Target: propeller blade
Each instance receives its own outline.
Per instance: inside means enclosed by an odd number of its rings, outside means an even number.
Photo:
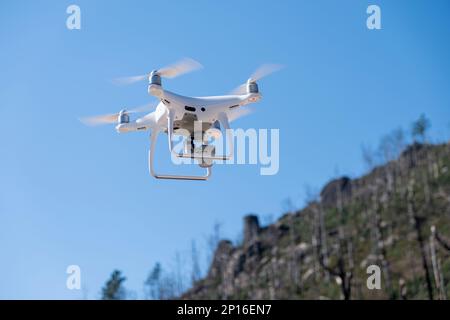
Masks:
[[[273,73],[282,69],[283,67],[282,65],[278,64],[265,64],[261,66],[251,75],[250,79],[253,81],[258,81],[267,76]]]
[[[242,84],[231,91],[230,94],[235,95],[242,95],[247,93],[247,86],[245,82],[244,84]]]
[[[173,78],[179,76],[183,74],[197,70],[203,67],[200,63],[190,58],[185,58],[173,64],[163,68],[156,71],[162,77],[169,78]],[[117,85],[127,85],[131,84],[148,79],[150,73],[146,73],[146,74],[134,76],[126,77],[120,77],[115,79],[114,78],[112,82]]]
[[[116,85],[127,85],[135,83],[141,81],[145,80],[148,78],[149,74],[145,74],[143,75],[134,76],[126,77],[121,77],[113,79],[112,82]]]
[[[157,106],[159,102],[154,103],[152,102],[153,103],[148,103],[137,107],[126,111],[126,112],[130,114],[131,113],[140,113],[149,111],[153,109]]]
[[[172,78],[179,76],[183,74],[197,70],[203,68],[203,66],[198,62],[190,58],[185,58],[169,66],[157,70],[158,73],[161,77]]]
[[[84,117],[79,119],[82,123],[88,126],[94,126],[106,124],[116,123],[118,119],[118,113],[114,114],[110,114],[95,116],[88,117]]]
[[[227,112],[227,116],[229,121],[230,122],[234,121],[240,118],[255,112],[255,108],[246,106],[242,107],[239,107],[235,109],[232,109]]]
[[[117,112],[117,113],[101,115],[95,116],[85,117],[78,119],[84,124],[90,126],[95,126],[107,124],[117,123],[120,112]],[[127,114],[140,113],[148,111],[155,107],[156,103],[150,103],[128,110],[125,111]]]
[[[283,66],[279,64],[266,64],[262,65],[256,70],[252,74],[249,79],[250,81],[254,82],[258,81],[274,72],[281,70]],[[247,83],[244,83],[239,86],[231,91],[230,94],[237,95],[242,95],[247,93]]]

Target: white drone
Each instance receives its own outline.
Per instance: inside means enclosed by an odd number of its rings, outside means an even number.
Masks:
[[[94,125],[112,123],[117,123],[116,130],[121,133],[136,131],[152,130],[148,162],[151,175],[159,179],[198,180],[207,180],[211,175],[211,168],[215,160],[227,160],[232,157],[233,145],[233,138],[229,132],[230,127],[229,123],[249,113],[249,109],[243,106],[259,101],[261,97],[256,81],[281,68],[279,65],[263,65],[255,71],[248,81],[232,91],[230,95],[199,97],[189,97],[176,94],[163,88],[161,78],[173,78],[182,74],[201,68],[201,64],[191,59],[184,59],[172,65],[143,75],[116,79],[117,84],[129,84],[147,79],[149,80],[148,93],[156,97],[160,100],[154,111],[131,122],[129,114],[144,111],[148,106],[132,110],[122,110],[117,113],[91,117],[81,119],[85,124]],[[172,175],[156,173],[154,169],[154,154],[157,138],[160,132],[167,133],[170,152],[178,157],[194,159],[198,161],[199,166],[206,169],[206,174],[202,176]],[[216,155],[214,146],[208,142],[221,137],[224,130],[226,134],[229,155]],[[182,135],[186,137],[183,152],[179,153],[174,150],[172,135]]]

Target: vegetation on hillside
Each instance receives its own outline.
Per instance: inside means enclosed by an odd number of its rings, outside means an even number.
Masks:
[[[180,296],[189,299],[433,299],[447,299],[450,295],[450,196],[450,143],[431,144],[426,137],[430,122],[422,115],[411,127],[412,141],[407,145],[404,132],[398,129],[383,138],[376,152],[367,147],[363,147],[363,158],[368,168],[368,174],[359,178],[340,177],[328,183],[319,194],[310,197],[307,205],[301,210],[292,209],[274,223],[261,227],[256,216],[246,216],[243,239],[238,245],[219,238],[219,229],[209,238],[212,255],[208,272],[201,280],[197,248],[193,241],[191,256],[192,267],[189,281],[178,272],[164,273],[159,263],[155,266],[145,284],[148,299],[168,299]],[[381,290],[369,290],[366,283],[368,277],[367,268],[370,264],[379,266],[382,276]],[[184,290],[190,281],[192,285],[189,290]]]

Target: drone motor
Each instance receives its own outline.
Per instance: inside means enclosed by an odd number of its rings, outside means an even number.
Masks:
[[[152,84],[161,86],[161,77],[156,70],[155,70],[151,72],[149,78],[149,84],[152,85]]]
[[[259,89],[257,83],[251,79],[250,78],[247,82],[247,93],[251,94],[252,93],[259,93]]]
[[[118,124],[130,123],[130,118],[128,112],[127,114],[127,110],[124,109],[120,111],[118,117]]]

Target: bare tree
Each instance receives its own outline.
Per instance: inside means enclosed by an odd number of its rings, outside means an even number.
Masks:
[[[446,294],[445,285],[443,277],[443,273],[442,273],[440,260],[437,255],[437,252],[435,244],[435,240],[436,230],[435,226],[431,226],[430,243],[430,248],[433,271],[435,281],[435,285],[439,293],[439,299],[441,300],[445,300],[447,299]]]
[[[376,163],[376,158],[375,153],[370,145],[362,144],[361,147],[361,152],[363,161],[365,164],[367,170],[370,171],[375,167]]]
[[[436,249],[434,245],[434,240],[436,240],[439,245],[446,250],[450,252],[450,242],[443,238],[437,231],[436,227],[432,225],[431,229],[431,233],[430,240],[433,245],[431,246],[432,256],[433,267],[435,275],[436,286],[440,293],[440,299],[445,300],[447,299],[444,277],[441,268],[439,259],[437,258]]]
[[[415,208],[414,193],[414,189],[415,181],[413,177],[408,184],[407,209],[410,223],[414,231],[416,236],[416,240],[418,243],[421,255],[422,263],[423,270],[424,270],[427,289],[429,299],[433,301],[433,290],[430,272],[427,260],[427,256],[425,247],[424,238],[422,232],[422,226],[424,222],[424,218],[420,217],[417,213]]]
[[[172,273],[168,273],[170,274],[163,274],[162,278],[161,279],[159,290],[159,296],[161,300],[166,300],[175,299],[177,296],[177,292],[176,294],[177,289],[176,280],[176,276]]]
[[[288,197],[282,201],[282,209],[284,213],[294,213],[296,209],[296,208],[293,201],[291,197]]]
[[[318,227],[319,237],[318,235],[320,252],[319,253],[320,257],[322,257],[323,261],[327,266],[328,262],[328,252],[327,237],[327,233],[325,225],[325,217],[324,210],[323,208],[321,199],[319,197],[318,206],[318,215],[319,223]],[[327,272],[325,272],[325,277],[328,282],[329,278],[329,277]]]
[[[380,141],[377,153],[378,153],[383,163],[387,163],[397,158],[404,149],[406,144],[405,141],[405,135],[403,129],[397,128],[388,134],[382,137]]]
[[[325,262],[323,254],[320,254],[319,262],[323,269],[327,271],[331,275],[335,277],[341,289],[342,294],[345,300],[351,300],[351,295],[352,281],[354,273],[353,244],[353,240],[351,236],[346,235],[344,219],[344,207],[342,191],[340,185],[336,183],[336,189],[337,201],[336,205],[340,222],[338,228],[338,238],[336,251],[337,261],[334,267]]]
[[[206,240],[207,244],[207,266],[208,264],[209,266],[212,261],[214,254],[215,250],[216,250],[218,245],[221,238],[221,231],[222,225],[221,223],[216,221],[213,226],[213,229],[212,234],[208,235]]]
[[[370,228],[372,232],[372,250],[382,268],[387,290],[391,298],[395,296],[392,288],[391,279],[390,263],[387,259],[387,252],[385,244],[385,233],[383,229],[383,225],[390,225],[383,218],[381,214],[382,210],[386,214],[389,210],[389,198],[394,195],[396,191],[395,170],[395,165],[392,161],[398,157],[404,148],[404,134],[401,128],[395,130],[381,139],[377,152],[382,161],[385,165],[380,168],[382,176],[375,179],[375,183],[371,188],[371,204],[366,209],[366,213],[369,220]],[[366,150],[365,160],[368,167],[372,162]]]
[[[201,271],[199,263],[199,255],[196,244],[195,240],[191,240],[191,261],[192,265],[191,272],[191,283],[194,284],[200,279],[201,275]]]
[[[382,268],[387,290],[392,299],[394,293],[393,293],[391,281],[391,274],[389,261],[387,259],[387,251],[385,245],[385,241],[383,233],[383,222],[380,211],[380,200],[378,196],[378,189],[375,185],[372,192],[372,206],[368,209],[371,220],[371,227],[373,235],[373,250],[376,256],[378,261]],[[382,200],[385,204],[385,209],[387,209],[387,200]],[[384,192],[383,196],[387,198],[387,194]],[[382,188],[385,190],[388,188]]]
[[[414,141],[424,143],[426,142],[427,132],[427,131],[431,125],[429,119],[424,115],[426,114],[421,114],[418,120],[415,121],[412,125],[412,134]]]
[[[146,298],[155,299],[160,299],[160,292],[162,269],[160,263],[156,263],[149,275],[144,283],[144,294]]]
[[[345,265],[346,264],[343,256],[339,254],[338,258],[337,263],[335,267],[331,267],[325,264],[323,258],[320,261],[322,267],[330,274],[338,279],[337,281],[341,288],[341,291],[345,300],[350,300],[351,296],[351,288],[352,284],[351,283],[353,276],[352,268],[354,267],[351,263],[348,270]],[[340,250],[341,253],[344,252]],[[351,249],[351,245],[350,246]]]
[[[429,119],[422,113],[418,120],[413,123],[411,131],[413,139],[415,143],[420,143],[426,146],[428,142],[427,130],[431,127],[431,123]],[[429,206],[431,201],[431,194],[429,181],[430,179],[429,175],[431,174],[432,170],[432,165],[433,161],[431,151],[429,150],[425,150],[426,170],[423,170],[422,173],[423,184],[425,199],[425,206]]]
[[[297,265],[298,260],[296,248],[295,249],[296,243],[296,237],[297,239],[295,227],[294,214],[290,213],[288,217],[289,225],[289,239],[291,250],[290,248],[290,253],[288,265],[290,281],[291,286],[293,287],[293,291],[295,292],[297,287],[302,287],[300,283],[301,279],[299,276],[301,265],[298,266],[300,268],[297,268]]]
[[[301,275],[302,271],[302,265],[303,264],[299,263],[300,258],[297,251],[296,246],[298,238],[295,221],[295,216],[297,209],[294,203],[290,197],[285,199],[283,203],[283,207],[284,211],[288,214],[289,232],[290,253],[288,263],[289,287],[294,295],[298,290],[302,290],[302,279]],[[308,205],[313,199],[311,188],[309,186],[305,186],[306,201]]]
[[[102,289],[102,300],[122,300],[126,299],[126,290],[123,285],[123,283],[126,279],[119,270],[114,270],[110,278]]]
[[[183,293],[184,289],[184,280],[182,274],[182,266],[183,264],[181,260],[181,256],[178,250],[175,254],[175,296],[179,296]]]

